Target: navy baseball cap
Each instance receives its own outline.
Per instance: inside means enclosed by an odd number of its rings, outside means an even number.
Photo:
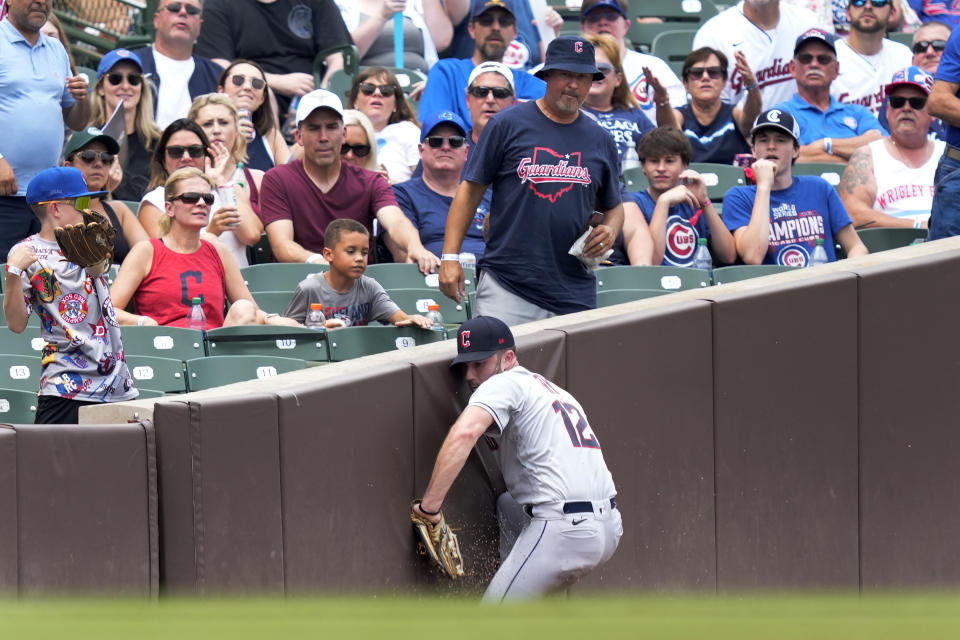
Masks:
[[[489,10],[497,8],[504,10],[516,18],[516,12],[514,9],[513,0],[472,0],[471,5],[471,20]]]
[[[462,118],[455,113],[448,111],[443,111],[426,116],[422,121],[420,141],[424,141],[434,128],[441,124],[449,124],[459,129],[461,134],[466,137],[468,129]]]
[[[628,18],[627,9],[619,0],[584,0],[581,6],[580,14],[582,18],[595,9],[600,8],[608,8],[613,9],[619,13],[625,18]]]
[[[594,80],[602,80],[604,76],[595,65],[595,54],[593,44],[581,36],[569,35],[563,35],[552,40],[547,47],[544,66],[534,74],[542,80],[544,72],[552,70],[560,70],[572,73],[592,74]]]
[[[104,143],[109,153],[116,154],[119,152],[119,146],[116,140],[112,137],[104,133],[101,129],[92,126],[80,131],[76,132],[71,135],[64,149],[63,158],[68,158],[74,153],[93,141],[100,141]]]
[[[27,186],[26,199],[28,204],[36,204],[44,202],[73,199],[86,196],[95,197],[101,197],[106,195],[107,191],[89,191],[80,170],[73,167],[54,167],[42,171],[32,178]]]
[[[795,56],[802,45],[810,41],[818,41],[827,46],[836,55],[837,53],[835,45],[836,37],[820,28],[812,28],[801,34],[795,41],[794,54]]]
[[[142,74],[143,68],[142,63],[138,56],[127,49],[122,48],[113,50],[104,55],[97,68],[97,81],[105,74],[108,73],[113,66],[122,61],[128,61],[135,64]]]
[[[771,128],[776,128],[790,135],[795,141],[799,142],[800,129],[797,123],[790,113],[782,109],[774,108],[761,113],[754,122],[750,135],[752,141],[757,132],[762,129]]]
[[[515,346],[514,338],[509,328],[503,321],[491,316],[477,316],[462,324],[458,330],[457,337],[458,356],[451,362],[450,366],[483,360],[495,354],[497,351]]]

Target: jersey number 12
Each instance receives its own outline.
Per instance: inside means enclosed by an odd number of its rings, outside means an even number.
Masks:
[[[589,425],[577,407],[569,403],[561,403],[558,399],[552,403],[552,407],[562,420],[574,447],[583,447],[599,449],[600,447]],[[575,424],[572,418],[576,419]]]

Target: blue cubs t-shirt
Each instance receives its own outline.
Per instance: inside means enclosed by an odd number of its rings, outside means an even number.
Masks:
[[[935,79],[960,85],[960,30],[954,30],[948,40],[935,74]],[[960,147],[960,128],[945,122],[945,140],[950,146]],[[960,98],[960,89],[954,94]]]
[[[702,210],[698,212],[685,203],[672,206],[668,209],[666,229],[665,248],[664,256],[661,264],[671,266],[688,267],[692,266],[698,243],[699,237],[710,238],[710,232],[705,215]],[[647,190],[630,194],[640,208],[648,224],[652,218],[656,202]]]
[[[822,236],[829,261],[835,261],[834,233],[852,223],[835,190],[829,183],[817,176],[794,176],[791,186],[785,189],[770,191],[770,244],[763,263],[796,267],[806,267],[817,238]],[[730,189],[723,198],[723,221],[731,232],[749,223],[756,192],[756,186],[738,186]]]
[[[421,176],[392,186],[399,207],[418,230],[421,242],[427,250],[437,256],[441,256],[448,212],[453,198],[436,193],[423,180]],[[487,189],[479,206],[475,212],[460,251],[472,253],[479,259],[483,256],[485,246],[482,231],[483,220],[489,211],[491,190]]]
[[[615,108],[610,111],[600,111],[584,106],[583,110],[595,117],[599,125],[612,136],[617,146],[618,160],[621,165],[627,149],[627,140],[633,139],[635,147],[639,145],[639,142],[643,135],[655,128],[648,117],[639,109],[629,109]]]
[[[534,101],[516,105],[493,116],[485,127],[477,145],[470,155],[463,173],[464,180],[492,186],[490,231],[481,268],[490,270],[504,288],[538,306],[558,314],[596,308],[596,282],[592,273],[576,258],[567,252],[584,229],[594,209],[606,211],[621,203],[619,175],[615,144],[593,119],[583,113],[571,124],[559,124],[546,117]]]

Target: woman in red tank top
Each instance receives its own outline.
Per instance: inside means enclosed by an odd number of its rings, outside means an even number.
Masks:
[[[212,201],[213,181],[197,168],[184,168],[174,172],[165,183],[165,215],[160,221],[163,236],[135,244],[124,262],[110,291],[120,325],[147,325],[186,326],[186,320],[193,298],[200,297],[206,320],[206,329],[245,324],[275,324],[298,325],[295,321],[276,315],[267,316],[257,305],[244,282],[238,266],[227,248],[219,243],[213,243],[201,238],[201,233],[207,225]],[[132,298],[136,313],[128,313],[125,308]],[[224,301],[229,299],[230,309],[224,317]]]

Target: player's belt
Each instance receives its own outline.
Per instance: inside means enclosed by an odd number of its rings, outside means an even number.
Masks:
[[[563,505],[563,514],[582,513],[592,513],[594,509],[592,501],[578,501],[576,502],[568,502]],[[610,498],[610,505],[613,510],[617,508],[615,498]]]
[[[945,148],[944,155],[950,158],[955,160],[960,161],[960,148],[955,147],[951,145],[947,144]]]

